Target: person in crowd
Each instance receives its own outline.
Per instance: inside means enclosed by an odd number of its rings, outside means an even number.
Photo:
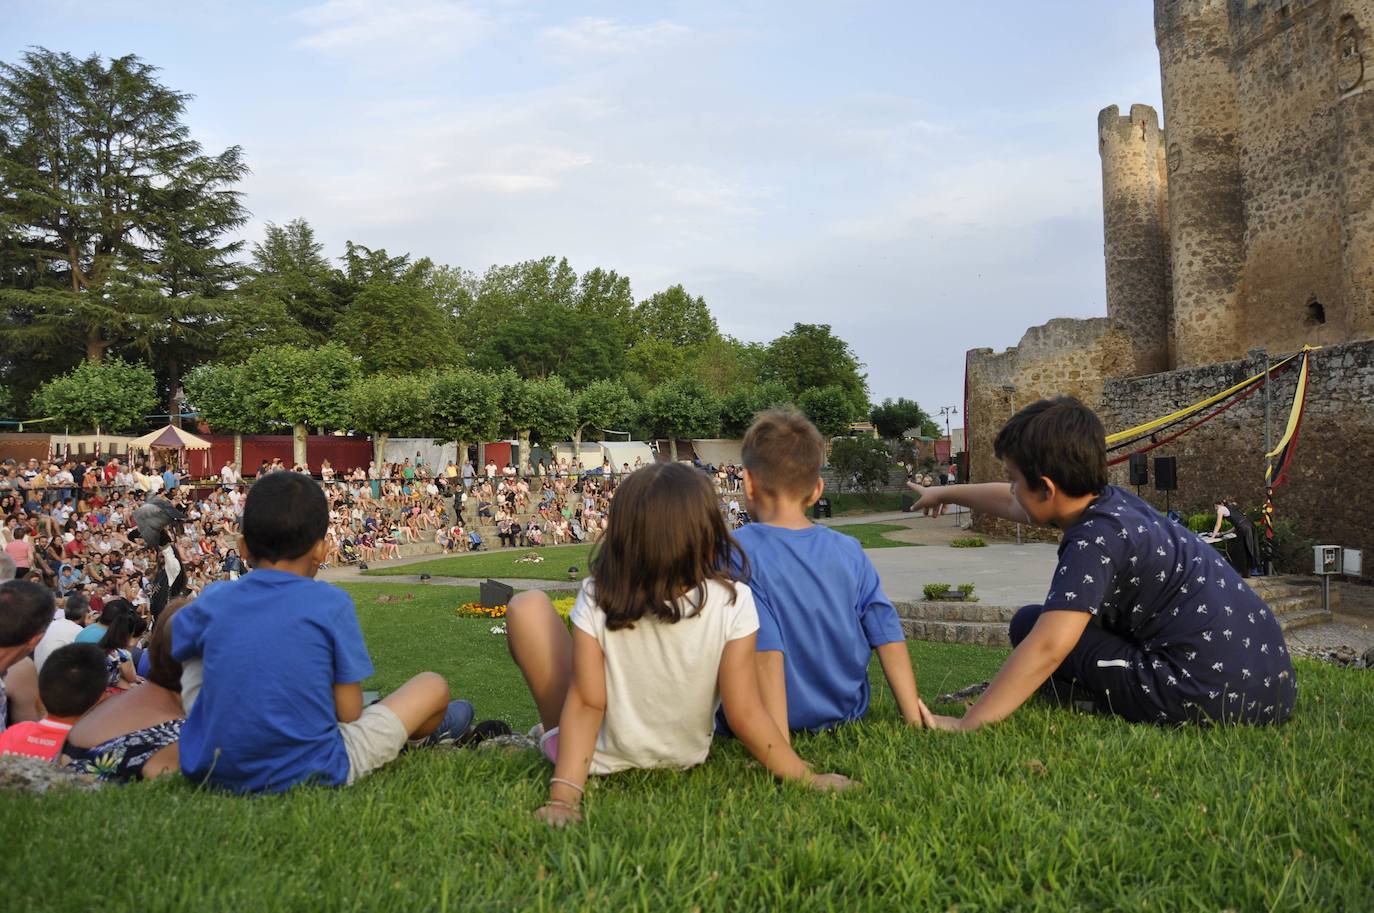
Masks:
[[[19,579],[0,581],[0,733],[7,727],[10,720],[8,695],[6,688],[6,673],[21,662],[31,664],[30,655],[41,640],[53,618],[55,607],[55,600],[51,590],[34,581]],[[36,704],[37,693],[23,702]]]
[[[74,642],[99,644],[103,639],[115,620],[122,616],[135,614],[135,607],[130,600],[123,598],[114,598],[104,602],[96,621],[88,625],[74,637]]]
[[[688,768],[704,762],[711,748],[711,718],[721,703],[736,733],[755,758],[777,777],[827,789],[844,789],[852,783],[840,774],[816,774],[796,755],[762,703],[754,667],[754,638],[759,622],[750,587],[732,578],[738,551],[723,524],[708,481],[689,467],[661,464],[627,479],[612,505],[606,543],[593,560],[591,579],[584,581],[571,614],[571,634],[543,591],[526,591],[513,599],[507,611],[508,645],[539,709],[540,723],[535,729],[541,749],[555,765],[546,802],[535,814],[548,824],[558,826],[581,821],[581,803],[589,774],[606,775],[633,768]],[[659,522],[666,515],[678,521],[666,528]]]
[[[82,631],[90,612],[89,601],[84,594],[74,592],[64,597],[62,609],[54,617],[43,637],[34,650],[33,658],[37,672],[41,676],[42,668],[48,657],[55,651],[75,641],[76,636]]]
[[[23,579],[28,576],[33,569],[35,554],[31,538],[34,530],[26,526],[18,526],[13,530],[12,539],[4,548],[5,553],[14,565],[14,579]]]
[[[749,564],[750,584],[759,607],[759,631],[756,643],[759,680],[766,707],[783,732],[823,730],[864,717],[871,703],[868,669],[874,652],[905,721],[916,726],[922,725],[919,695],[901,622],[881,586],[879,576],[857,540],[808,520],[807,511],[825,491],[820,472],[825,456],[825,439],[803,415],[789,411],[772,411],[761,414],[746,433],[743,445],[743,486],[753,522],[734,533]]]
[[[61,755],[70,731],[79,718],[97,704],[104,696],[106,677],[104,656],[99,648],[89,644],[69,644],[53,652],[39,674],[38,689],[46,714],[39,720],[19,723],[0,732],[0,755],[15,754],[56,763]]]
[[[178,741],[185,714],[181,699],[181,665],[171,657],[172,619],[188,600],[178,600],[169,604],[153,631],[147,652],[149,661],[144,683],[101,702],[75,724],[67,737],[66,755],[71,769],[95,776],[103,781],[121,783],[177,771],[179,767]]]
[[[1219,538],[1224,523],[1229,521],[1234,529],[1236,536],[1237,565],[1243,578],[1248,578],[1260,572],[1255,528],[1250,519],[1233,499],[1222,498],[1215,501],[1216,522],[1211,534],[1211,539],[1215,540]]]
[[[1000,430],[993,449],[1004,465],[1011,483],[964,484],[939,488],[911,485],[920,506],[951,503],[1015,522],[1043,524],[1062,530],[1059,558],[1044,604],[1022,607],[1011,620],[1010,638],[1015,649],[984,695],[960,718],[924,713],[929,726],[967,732],[1007,718],[1041,687],[1057,701],[1086,703],[1100,713],[1145,723],[1277,724],[1291,716],[1297,693],[1296,676],[1278,620],[1230,564],[1196,534],[1162,516],[1134,494],[1107,484],[1104,425],[1091,410],[1070,396],[1035,402],[1016,413]]]
[[[200,665],[201,682],[181,733],[180,766],[187,778],[240,793],[278,792],[307,781],[341,787],[392,761],[406,745],[430,745],[461,740],[472,730],[473,708],[466,700],[451,701],[447,682],[435,673],[421,673],[379,702],[364,708],[361,682],[373,674],[351,599],[342,590],[313,579],[325,555],[329,505],[321,487],[304,475],[286,472],[273,474],[252,487],[244,510],[241,548],[255,570],[236,581],[213,585],[172,619],[173,659]]]
[[[98,645],[106,653],[107,687],[112,691],[128,690],[139,682],[132,650],[146,629],[146,622],[139,614],[124,612],[113,618]]]

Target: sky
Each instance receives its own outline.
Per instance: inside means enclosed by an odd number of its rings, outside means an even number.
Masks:
[[[829,323],[864,363],[873,398],[912,397],[931,412],[962,405],[964,352],[1015,345],[1026,328],[1054,318],[1106,315],[1096,114],[1105,105],[1160,104],[1150,0],[982,0],[978,3],[848,0],[561,2],[491,0],[0,0],[0,60],[13,63],[31,45],[102,57],[132,53],[161,68],[164,84],[193,95],[185,121],[208,152],[239,144],[253,173],[240,185],[252,217],[242,235],[260,241],[264,224],[305,217],[333,257],[348,240],[472,270],[556,254],[580,272],[599,266],[629,276],[639,300],[678,282],[707,300],[724,333],[765,342],[800,322]]]

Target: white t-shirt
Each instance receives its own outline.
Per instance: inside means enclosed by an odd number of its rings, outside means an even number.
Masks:
[[[76,636],[83,630],[82,626],[69,620],[63,615],[50,623],[42,639],[35,647],[33,657],[36,668],[40,673],[46,660],[51,653],[61,647],[73,643]]]
[[[688,768],[706,760],[714,733],[714,716],[720,702],[718,674],[725,644],[757,631],[760,623],[750,587],[737,582],[733,605],[726,585],[712,581],[707,584],[705,604],[699,611],[672,625],[645,616],[630,629],[607,630],[605,613],[589,597],[590,580],[585,581],[571,613],[572,624],[596,639],[605,656],[606,710],[589,771],[598,775],[636,768]]]

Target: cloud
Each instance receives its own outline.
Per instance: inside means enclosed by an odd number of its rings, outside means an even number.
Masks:
[[[620,23],[610,19],[586,17],[542,30],[542,38],[558,56],[573,58],[635,55],[680,42],[692,34],[692,29],[664,19],[648,25],[632,25]]]
[[[311,31],[296,42],[301,47],[323,52],[348,52],[360,49],[401,51],[407,53],[451,52],[472,46],[490,33],[493,23],[489,16],[472,4],[458,0],[325,0],[298,12],[294,17]]]

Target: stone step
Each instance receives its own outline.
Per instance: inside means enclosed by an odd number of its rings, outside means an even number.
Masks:
[[[899,614],[903,619],[926,621],[974,622],[985,623],[1000,623],[1004,625],[1010,621],[1017,609],[1003,606],[997,606],[974,602],[940,601],[918,601],[914,602],[895,604]]]
[[[1001,646],[1009,646],[1008,625],[1002,622],[969,622],[902,619],[902,625],[906,636],[912,639],[938,642]]]
[[[1319,608],[1303,610],[1286,614],[1279,616],[1280,623],[1282,630],[1286,632],[1314,625],[1332,622],[1332,614]]]
[[[1323,610],[1320,594],[1295,594],[1268,598],[1265,601],[1275,616],[1281,619],[1286,616],[1313,610]]]

